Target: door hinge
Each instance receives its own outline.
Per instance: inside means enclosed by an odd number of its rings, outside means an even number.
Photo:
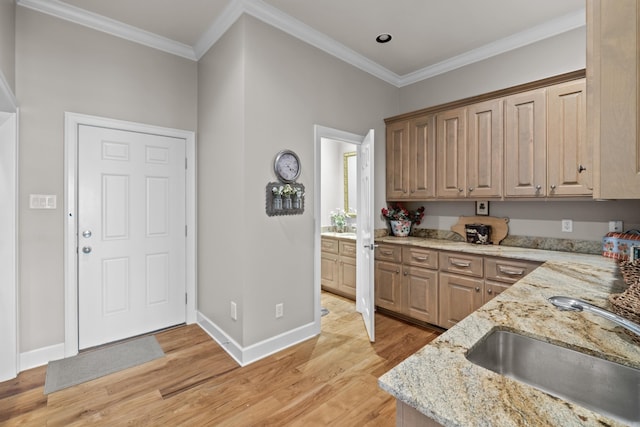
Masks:
[[[188,158],[185,158],[185,169],[188,169]]]
[[[189,226],[185,225],[185,237],[188,236],[188,227]]]
[[[185,293],[185,305],[189,304],[188,303],[188,293]]]

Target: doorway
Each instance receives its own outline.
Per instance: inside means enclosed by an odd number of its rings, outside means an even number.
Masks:
[[[329,211],[336,209],[346,211],[355,203],[356,209],[351,208],[355,215],[356,240],[355,244],[356,262],[356,310],[361,313],[370,341],[375,341],[374,285],[373,280],[373,258],[374,236],[372,210],[373,192],[372,176],[373,172],[373,149],[374,131],[370,130],[366,137],[316,125],[314,129],[316,158],[315,165],[315,186],[316,190],[315,205],[315,290],[316,324],[320,331],[321,302],[320,304],[322,270],[321,243],[322,227],[329,224]],[[357,200],[349,202],[348,170],[346,168],[354,151],[356,159],[355,188],[351,193],[357,193]],[[330,180],[341,184],[323,190],[324,174],[343,178]],[[331,165],[324,165],[322,152],[324,147],[328,147],[329,156]],[[329,202],[338,206],[326,206]]]
[[[118,135],[124,134],[153,141],[165,141],[180,140],[184,150],[184,158],[179,161],[179,169],[183,170],[184,177],[179,191],[183,192],[180,210],[184,213],[184,224],[179,227],[182,248],[181,252],[184,256],[184,267],[178,278],[182,283],[184,296],[172,295],[173,299],[180,297],[180,318],[190,324],[196,321],[195,252],[196,226],[195,195],[196,164],[195,157],[195,136],[193,132],[185,131],[72,113],[65,113],[65,264],[65,358],[77,354],[80,347],[80,308],[79,275],[86,260],[83,256],[91,255],[93,244],[98,244],[97,239],[88,244],[93,234],[92,230],[79,228],[84,225],[79,215],[82,211],[80,196],[87,178],[79,166],[80,161],[85,161],[79,146],[84,140],[81,134],[88,129],[100,132],[114,133],[107,138],[109,147],[100,148],[100,158],[124,156],[129,154]],[[158,196],[152,200],[147,198],[140,209],[146,212],[150,209],[157,211],[168,182],[152,171],[146,175],[144,186]],[[155,283],[164,283],[161,262],[166,256],[155,252],[144,255],[153,271],[149,271]],[[165,162],[165,154],[169,153],[157,144],[152,147],[144,140],[145,149],[141,153],[149,162],[159,164]],[[167,218],[161,215],[154,217],[153,221],[144,226],[144,236],[160,234]],[[164,297],[163,286],[151,288],[145,285],[145,301],[150,301],[159,306]],[[127,179],[125,174],[112,173],[112,181],[106,182],[104,176],[99,177],[98,186],[108,186],[112,184],[115,189]],[[121,289],[124,293],[113,294],[115,298],[106,307],[117,309],[132,300],[126,294],[126,289]],[[108,261],[113,263],[113,273],[121,273],[122,277],[126,276],[126,263],[123,258],[113,257]],[[116,221],[105,225],[105,216],[100,212],[101,224],[93,227],[111,226],[113,231],[129,230],[127,223]],[[103,206],[104,202],[102,197],[95,201],[95,205]],[[114,241],[127,242],[114,234]],[[127,203],[127,199],[121,199],[121,203]],[[82,348],[89,346],[83,343]],[[135,330],[133,334],[141,333]],[[118,202],[117,196],[113,201]]]

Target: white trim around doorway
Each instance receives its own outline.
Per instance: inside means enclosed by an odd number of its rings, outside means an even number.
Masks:
[[[186,218],[187,226],[186,249],[186,290],[187,294],[186,321],[189,325],[196,322],[197,295],[196,290],[196,246],[197,242],[196,215],[196,154],[195,133],[191,131],[167,128],[144,124],[69,112],[65,112],[65,156],[64,160],[65,180],[65,198],[64,203],[65,213],[64,248],[65,264],[64,268],[65,304],[65,331],[64,356],[69,357],[78,354],[78,328],[77,227],[76,217],[77,211],[77,193],[78,125],[87,125],[186,139],[187,168],[186,179]]]

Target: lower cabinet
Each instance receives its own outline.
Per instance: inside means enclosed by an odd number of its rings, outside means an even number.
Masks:
[[[541,263],[494,257],[487,257],[459,252],[439,251],[418,247],[380,244],[376,251],[375,276],[375,297],[377,306],[408,318],[437,325],[444,328],[450,328],[467,316],[536,268]]]
[[[437,252],[425,249],[409,247],[402,248],[398,246],[388,245],[380,245],[376,250],[375,275],[375,298],[377,306],[414,319],[435,324],[438,318],[438,284],[437,263]]]
[[[321,285],[323,289],[352,299],[356,298],[356,248],[355,241],[328,237],[321,237]]]
[[[440,285],[440,312],[438,325],[444,328],[449,328],[453,326],[465,317],[483,305],[483,293],[484,279],[470,277],[448,273],[439,273]]]

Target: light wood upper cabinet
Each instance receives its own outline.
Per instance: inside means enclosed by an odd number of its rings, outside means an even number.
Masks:
[[[467,197],[502,197],[503,167],[504,124],[503,99],[497,99],[470,105],[467,109],[468,113],[467,162]]]
[[[547,93],[547,193],[548,197],[561,196],[592,196],[593,151],[586,137],[586,83],[584,78],[580,80],[550,87]]]
[[[394,200],[403,199],[408,196],[409,180],[409,121],[402,121],[389,124],[386,129],[386,196],[388,200]]]
[[[436,167],[435,163],[436,141],[435,117],[432,115],[427,115],[410,120],[409,161],[409,197],[413,199],[420,199],[431,198],[435,196],[435,173]]]
[[[438,185],[437,196],[441,198],[484,197],[502,197],[503,163],[503,99],[495,99],[447,111],[437,114],[437,149]]]
[[[595,198],[613,198],[617,199],[640,198],[640,112],[640,69],[638,63],[640,36],[640,3],[636,0],[587,0],[587,135],[594,148],[594,168],[593,181]]]
[[[512,197],[538,197],[546,195],[546,89],[543,88],[508,96],[505,101],[505,196]]]
[[[387,200],[423,200],[427,198],[433,198],[435,194],[435,121],[433,114],[408,120],[396,122],[387,126],[386,162]]]
[[[467,112],[466,108],[459,108],[438,113],[436,117],[437,125],[436,130],[437,152],[437,196],[440,198],[460,198],[466,196],[466,119]]]

